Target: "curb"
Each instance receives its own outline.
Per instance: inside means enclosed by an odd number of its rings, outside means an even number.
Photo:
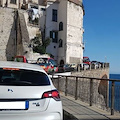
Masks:
[[[63,120],[80,120],[78,119],[71,114],[64,110],[63,111]]]

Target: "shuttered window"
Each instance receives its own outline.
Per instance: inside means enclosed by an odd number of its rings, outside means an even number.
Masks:
[[[53,42],[57,43],[58,41],[58,32],[56,31],[50,31],[50,38],[52,38],[52,42]]]
[[[57,21],[57,10],[53,9],[52,12],[52,21],[58,22]]]

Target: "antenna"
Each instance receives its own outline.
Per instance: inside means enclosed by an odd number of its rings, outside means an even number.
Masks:
[[[105,63],[107,63],[107,57],[105,55]]]

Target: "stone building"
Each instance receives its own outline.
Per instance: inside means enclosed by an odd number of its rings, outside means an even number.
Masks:
[[[52,54],[54,57],[54,59],[59,63],[57,64],[64,63],[81,63],[83,58],[83,51],[84,47],[83,42],[83,31],[84,33],[83,26],[83,21],[84,11],[83,7],[82,0],[39,0],[40,24],[40,30],[43,31],[44,31],[45,37],[45,38],[49,37],[51,38],[51,42],[49,46],[47,48],[47,52]]]
[[[3,7],[16,8],[21,8],[19,9],[24,8],[22,9],[27,9],[30,3],[38,4],[38,0],[0,0],[0,6]]]

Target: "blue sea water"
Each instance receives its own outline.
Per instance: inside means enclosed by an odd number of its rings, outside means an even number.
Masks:
[[[119,79],[120,81],[120,74],[111,74],[109,75],[110,79]]]
[[[120,82],[115,82],[115,95],[114,108],[115,110],[120,111]],[[116,79],[120,80],[120,74],[110,74],[110,79]],[[111,105],[111,82],[109,82],[109,108]]]

